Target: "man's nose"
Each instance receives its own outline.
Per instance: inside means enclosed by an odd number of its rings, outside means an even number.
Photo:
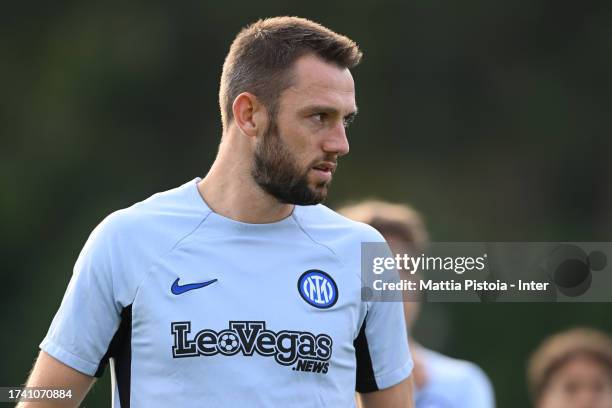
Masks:
[[[327,134],[323,143],[323,150],[327,153],[332,153],[341,156],[346,155],[349,151],[349,145],[346,133],[346,129],[342,122],[330,129],[329,133]]]

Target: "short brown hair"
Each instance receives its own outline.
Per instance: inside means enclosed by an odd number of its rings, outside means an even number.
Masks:
[[[225,130],[233,118],[232,107],[234,99],[242,92],[252,92],[266,107],[271,115],[276,114],[278,97],[283,90],[291,86],[290,68],[297,59],[305,54],[312,53],[329,62],[334,63],[342,68],[352,68],[360,62],[362,54],[355,42],[345,36],[336,33],[315,22],[300,17],[276,17],[260,20],[242,29],[234,40],[224,63],[220,84],[219,101],[223,126]]]
[[[346,206],[338,209],[339,213],[351,219],[368,224],[376,229],[383,235],[393,235],[412,246],[412,251],[419,253],[425,250],[429,240],[429,236],[421,215],[414,209],[408,205],[404,204],[397,204],[376,200],[367,200],[356,204]]]
[[[584,356],[592,358],[606,367],[612,379],[612,338],[606,334],[597,330],[588,328],[576,328],[555,335],[545,340],[533,354],[528,363],[528,385],[534,402],[538,401],[546,389],[553,374],[575,357]]]

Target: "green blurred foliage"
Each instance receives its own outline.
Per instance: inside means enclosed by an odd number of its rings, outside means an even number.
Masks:
[[[96,4],[89,2],[27,2],[7,4],[0,16],[0,124],[0,244],[3,336],[0,345],[5,351],[0,368],[0,385],[23,383],[68,282],[74,260],[90,231],[106,214],[205,173],[214,158],[220,134],[217,94],[221,65],[233,37],[242,26],[261,17],[288,14],[311,18],[355,39],[365,51],[364,63],[354,70],[360,115],[350,130],[351,154],[341,161],[329,201],[331,205],[369,196],[411,203],[424,213],[435,240],[609,241],[612,224],[612,175],[609,113],[612,109],[612,7],[605,1],[375,1],[350,3],[318,0],[293,4],[276,0],[222,5],[199,1]],[[524,382],[524,362],[530,352],[547,334],[579,323],[612,330],[609,304],[489,304],[485,305],[438,305],[427,307],[416,329],[418,336],[441,351],[479,363],[493,379],[500,407],[528,406]],[[96,386],[84,405],[109,406],[108,377]]]

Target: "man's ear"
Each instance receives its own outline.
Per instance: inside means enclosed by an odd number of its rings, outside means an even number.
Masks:
[[[255,95],[247,92],[243,92],[236,97],[233,103],[232,108],[234,120],[236,124],[243,134],[252,137],[256,137],[261,131],[267,127],[267,112],[264,106],[260,102]]]

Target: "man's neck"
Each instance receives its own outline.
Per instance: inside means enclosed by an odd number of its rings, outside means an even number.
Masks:
[[[207,204],[214,212],[231,219],[242,222],[255,224],[276,222],[288,217],[293,211],[294,205],[281,203],[258,186],[250,174],[250,164],[228,157],[221,148],[220,153],[205,178],[198,183],[198,190],[201,196]]]

